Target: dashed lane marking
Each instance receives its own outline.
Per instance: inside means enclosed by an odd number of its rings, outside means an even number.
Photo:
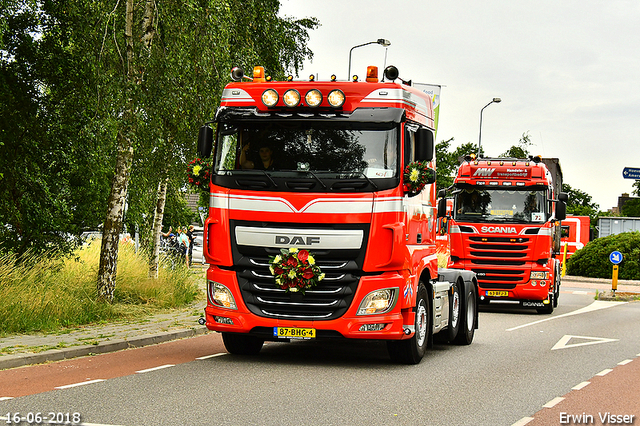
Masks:
[[[83,382],[76,383],[72,384],[55,387],[55,389],[67,389],[86,385],[105,381],[105,379],[93,379],[95,380],[90,380]]]
[[[633,361],[631,360],[633,359],[626,359],[628,360],[624,360],[618,363],[618,365],[625,365]]]
[[[523,426],[535,419],[532,417],[524,417],[512,425],[510,426]]]
[[[591,383],[587,381],[585,381],[573,387],[572,390],[580,390],[584,388],[585,387]]]
[[[557,397],[555,398],[543,405],[543,408],[551,408],[553,407],[564,400],[564,398],[562,397]]]
[[[224,353],[220,353],[209,355],[196,358],[196,360],[204,360],[208,359],[225,355],[229,355],[228,354],[223,352]]]
[[[0,397],[0,401],[4,401],[9,400],[14,398],[12,397]]]
[[[604,376],[614,370],[611,369],[606,369],[596,374],[596,376]]]
[[[145,373],[155,371],[175,366],[174,364],[165,364],[167,365],[163,365],[147,369],[137,371],[134,373],[140,373],[138,374]]]

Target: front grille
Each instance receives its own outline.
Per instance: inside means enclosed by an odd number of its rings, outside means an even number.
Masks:
[[[529,238],[519,237],[491,237],[469,236],[469,257],[471,268],[477,275],[479,286],[485,289],[514,289],[517,285],[526,283],[529,278],[528,270],[525,266],[533,248],[534,241]]]
[[[325,277],[319,284],[303,293],[293,293],[280,289],[275,283],[275,279],[269,269],[269,257],[279,254],[279,249],[273,248],[240,246],[233,240],[234,266],[242,297],[249,310],[255,315],[268,318],[288,320],[319,321],[333,320],[344,315],[352,303],[362,273],[362,266],[369,229],[367,225],[340,225],[340,229],[361,229],[365,232],[361,249],[310,250]],[[277,228],[279,224],[255,222],[232,222],[232,227],[239,226]],[[311,229],[317,229],[328,225],[307,225]],[[330,228],[335,230],[337,225]],[[298,227],[301,231],[306,228]]]

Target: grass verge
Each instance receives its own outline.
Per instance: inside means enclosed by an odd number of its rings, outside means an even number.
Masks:
[[[180,264],[172,270],[163,263],[157,279],[148,278],[148,256],[135,252],[131,244],[120,244],[114,304],[97,301],[96,287],[100,248],[100,241],[96,240],[78,250],[71,257],[60,257],[53,254],[42,256],[27,256],[22,262],[18,262],[15,256],[10,254],[0,255],[0,331],[0,335],[35,332],[54,332],[70,327],[96,323],[138,318],[163,309],[183,307],[193,302],[201,295],[196,282],[202,278]]]

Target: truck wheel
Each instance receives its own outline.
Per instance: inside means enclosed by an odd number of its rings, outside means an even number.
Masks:
[[[428,343],[431,324],[431,315],[427,298],[427,292],[424,284],[420,282],[417,293],[415,313],[415,330],[414,334],[410,339],[389,341],[387,343],[388,353],[393,361],[406,364],[418,364],[423,357],[426,351]]]
[[[232,354],[241,355],[255,355],[259,353],[263,345],[264,341],[256,337],[243,334],[231,333],[222,333],[223,342],[228,352]]]
[[[476,325],[476,319],[477,307],[476,302],[477,300],[475,286],[470,284],[465,291],[465,296],[463,302],[464,311],[461,316],[459,325],[460,329],[455,338],[453,343],[460,345],[468,345],[472,343],[474,336]]]
[[[457,281],[452,284],[451,293],[449,300],[449,322],[447,335],[449,342],[454,342],[460,331],[460,326],[462,314],[462,305],[460,287],[460,283]]]

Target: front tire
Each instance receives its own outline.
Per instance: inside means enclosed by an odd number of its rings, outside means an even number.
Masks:
[[[427,297],[427,292],[424,284],[420,281],[417,294],[415,312],[415,330],[414,334],[410,339],[389,341],[387,343],[388,353],[393,361],[405,364],[418,364],[425,354],[428,344],[431,325],[431,316],[429,304]]]
[[[228,333],[224,332],[222,336],[225,347],[229,353],[237,355],[255,355],[259,353],[264,343],[264,340],[249,335],[234,333]]]

